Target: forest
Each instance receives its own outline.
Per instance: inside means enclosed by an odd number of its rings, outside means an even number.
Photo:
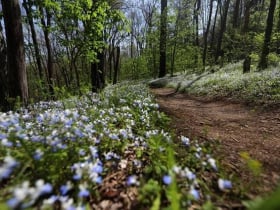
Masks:
[[[0,209],[147,209],[203,209],[207,210],[216,209],[279,209],[279,186],[280,167],[278,162],[280,143],[279,131],[280,77],[280,2],[275,0],[74,0],[1,0],[0,17]],[[237,118],[236,113],[243,113],[242,117]],[[204,107],[205,112],[196,107]],[[217,130],[220,136],[214,135]],[[241,127],[235,126],[236,121]]]

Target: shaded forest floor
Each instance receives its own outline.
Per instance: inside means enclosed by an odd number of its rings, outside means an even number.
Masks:
[[[214,147],[214,153],[221,165],[232,177],[237,185],[247,198],[252,198],[270,191],[276,187],[279,182],[280,168],[280,109],[275,109],[265,110],[258,107],[249,107],[241,103],[224,100],[216,100],[204,98],[192,97],[182,93],[170,94],[175,91],[170,88],[159,88],[157,89],[152,89],[160,106],[161,110],[171,117],[172,121],[171,125],[175,130],[178,135],[185,135],[192,139],[197,139],[200,141],[209,141]],[[258,175],[254,175],[258,167],[255,163],[261,163],[262,167],[262,172]],[[248,154],[247,159],[243,154]]]

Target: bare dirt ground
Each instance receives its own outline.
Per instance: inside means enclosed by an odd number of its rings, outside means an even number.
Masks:
[[[162,111],[163,111],[172,118],[172,125],[175,129],[178,135],[184,135],[190,138],[198,138],[203,141],[211,141],[215,146],[215,142],[218,148],[214,150],[215,155],[227,172],[234,174],[243,184],[252,183],[252,173],[247,169],[245,161],[240,156],[240,152],[248,152],[251,158],[258,161],[262,164],[262,173],[258,180],[257,184],[248,189],[248,194],[252,195],[260,194],[271,191],[279,182],[280,170],[280,108],[276,109],[264,110],[259,107],[249,107],[241,103],[233,102],[225,100],[208,100],[204,98],[198,98],[179,93],[175,94],[169,94],[175,91],[169,88],[151,89],[155,95]]]

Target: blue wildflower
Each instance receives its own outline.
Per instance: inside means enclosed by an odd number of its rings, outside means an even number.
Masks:
[[[223,191],[228,190],[232,188],[232,184],[231,181],[219,178],[218,181],[218,185],[219,189]]]
[[[163,183],[167,185],[171,184],[172,180],[172,177],[169,175],[164,175],[163,178]]]

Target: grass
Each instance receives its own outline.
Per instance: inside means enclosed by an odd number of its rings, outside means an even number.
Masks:
[[[127,83],[108,87],[100,94],[88,93],[81,97],[74,97],[60,101],[40,102],[29,107],[20,109],[15,112],[0,113],[0,209],[91,209],[105,199],[99,189],[106,184],[106,179],[119,171],[126,179],[118,181],[123,194],[128,194],[134,189],[137,195],[134,202],[138,209],[184,209],[199,206],[205,209],[215,209],[216,201],[222,202],[232,196],[239,196],[233,193],[238,189],[228,178],[212,155],[208,147],[184,136],[175,136],[169,126],[169,118],[159,110],[147,87],[142,84],[131,84]],[[123,202],[122,209],[128,209],[134,208],[129,202]]]

